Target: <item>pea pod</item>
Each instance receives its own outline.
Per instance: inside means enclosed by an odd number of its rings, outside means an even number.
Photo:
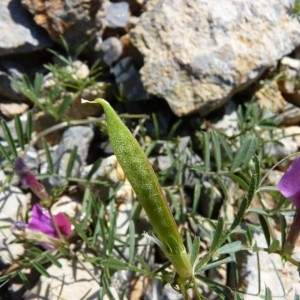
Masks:
[[[157,178],[145,154],[137,141],[107,101],[99,98],[90,102],[100,104],[103,108],[105,113],[109,139],[114,152],[125,174],[137,196],[147,215],[159,240],[163,246],[163,250],[173,265],[180,278],[185,279],[183,280],[192,278],[192,269],[189,258],[172,214],[167,203]],[[89,102],[83,99],[82,102]]]

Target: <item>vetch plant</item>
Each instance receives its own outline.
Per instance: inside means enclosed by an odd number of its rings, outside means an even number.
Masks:
[[[285,254],[291,254],[294,247],[300,231],[300,187],[299,183],[300,173],[300,157],[296,158],[282,177],[278,184],[278,188],[284,197],[288,199],[295,205],[296,209],[295,216],[289,232],[286,240],[284,246],[283,250]]]
[[[93,65],[89,67],[83,62],[79,61],[79,56],[83,51],[87,43],[83,43],[77,47],[70,47],[62,37],[61,42],[65,51],[64,55],[51,49],[47,49],[55,57],[57,62],[55,64],[49,63],[45,64],[44,68],[50,72],[46,75],[37,72],[32,80],[26,73],[21,79],[13,82],[14,88],[20,92],[38,108],[39,110],[48,114],[56,121],[62,120],[69,121],[68,111],[75,99],[80,99],[80,95],[86,91],[91,94],[90,90],[101,91],[106,89],[108,84],[98,81],[103,71],[98,60]]]
[[[3,232],[11,230],[18,237],[10,243],[22,243],[25,251],[0,272],[0,290],[11,284],[14,277],[20,277],[26,289],[32,289],[24,270],[36,270],[47,278],[54,275],[47,269],[50,263],[62,269],[62,260],[76,260],[85,269],[90,262],[96,272],[91,274],[99,287],[99,298],[107,297],[114,299],[114,281],[122,274],[121,288],[117,291],[120,298],[125,296],[132,297],[136,282],[148,278],[140,297],[151,297],[150,291],[167,295],[170,283],[175,290],[182,292],[184,299],[242,299],[245,293],[270,299],[273,286],[263,282],[266,276],[262,267],[265,261],[259,261],[260,253],[280,255],[286,263],[282,273],[281,266],[274,265],[274,271],[285,283],[284,273],[289,273],[287,264],[292,263],[292,267],[299,267],[299,262],[291,256],[299,231],[299,214],[300,190],[297,185],[300,163],[298,158],[283,177],[277,188],[269,175],[270,167],[275,170],[281,162],[264,146],[270,143],[276,146],[281,145],[280,139],[285,137],[284,133],[278,136],[273,132],[278,126],[277,119],[263,112],[255,102],[238,109],[238,134],[230,137],[210,124],[199,120],[191,125],[184,122],[183,131],[178,127],[178,136],[172,134],[173,127],[167,137],[160,135],[159,123],[153,118],[155,136],[148,139],[149,130],[142,119],[134,130],[125,126],[106,100],[96,99],[93,103],[102,105],[106,115],[96,119],[72,120],[56,125],[34,135],[34,120],[31,113],[25,127],[18,115],[15,119],[16,139],[10,132],[10,128],[3,119],[1,124],[6,142],[1,144],[2,166],[8,176],[1,189],[14,183],[11,168],[19,175],[21,185],[30,189],[40,201],[31,204],[24,220],[19,214],[12,217],[13,223],[4,223]],[[126,202],[119,201],[116,195],[122,183],[111,183],[108,179],[97,174],[104,159],[101,155],[86,172],[82,172],[79,177],[70,177],[76,151],[72,151],[68,164],[65,185],[46,189],[18,155],[25,156],[27,151],[39,141],[48,134],[62,128],[96,121],[107,132],[114,150],[140,201],[136,202],[131,192]],[[170,260],[162,264],[156,246],[139,238],[140,228],[140,213],[142,204],[149,217],[155,237],[145,233],[146,237],[158,245]],[[52,205],[66,195],[77,207],[67,215],[55,213]],[[47,172],[42,174],[45,181],[51,176],[60,176],[54,171],[50,145],[44,139],[42,143],[48,167]],[[295,212],[286,208],[291,206],[288,201],[279,196],[278,189],[296,206],[295,221],[286,235],[286,215]],[[156,168],[159,184],[147,158],[155,158],[154,169],[159,156],[167,158],[171,165]],[[249,255],[257,257],[257,278],[253,278],[247,264]],[[186,134],[186,129],[196,125],[196,132],[189,131],[189,144],[182,147],[181,137]],[[291,285],[282,286],[282,293],[274,295],[290,298]],[[184,229],[180,234],[170,212],[169,204],[175,219]],[[51,290],[63,293],[64,286],[51,286]],[[257,239],[263,235],[266,241],[263,246],[258,246]],[[146,154],[141,149],[131,133],[136,136]],[[83,283],[74,278],[74,284],[79,285]],[[294,152],[283,160],[299,154]],[[164,283],[157,286],[156,280],[160,280]],[[126,212],[126,219],[119,223]],[[62,204],[60,211],[67,208]],[[251,283],[247,284],[250,275]]]
[[[70,235],[71,231],[71,222],[62,212],[52,216],[49,209],[43,207],[39,204],[34,204],[32,210],[32,216],[29,224],[18,221],[13,224],[12,229],[15,235],[20,236],[26,239],[32,239],[39,242],[44,247],[50,249],[59,244],[58,238]],[[30,188],[35,195],[46,204],[49,204],[49,196],[44,186],[36,178],[32,171],[28,169],[25,163],[21,157],[16,157],[14,165],[14,169],[20,179],[21,184]]]
[[[29,222],[22,220],[14,220],[10,226],[4,227],[4,230],[9,229],[18,238],[11,243],[22,243],[24,247],[24,253],[17,258],[9,267],[0,270],[0,294],[3,293],[1,289],[15,277],[19,277],[26,288],[31,290],[32,286],[23,270],[27,269],[35,269],[42,275],[49,277],[46,267],[48,263],[54,264],[58,267],[62,267],[58,259],[60,257],[69,257],[70,253],[68,247],[70,243],[70,238],[76,234],[71,222],[65,213],[61,212],[57,213],[51,213],[51,207],[56,198],[52,192],[50,197],[43,184],[39,182],[34,174],[26,165],[22,157],[17,157],[11,162],[13,169],[19,177],[20,183],[24,186],[29,187],[34,194],[41,200],[40,203],[35,203],[30,210],[29,215]]]
[[[140,202],[148,216],[158,238],[157,244],[161,246],[165,254],[172,264],[179,277],[178,283],[183,294],[186,295],[184,284],[188,281],[193,279],[193,272],[190,260],[175,222],[165,198],[157,178],[145,154],[137,141],[107,101],[99,98],[89,103],[100,104],[103,108],[106,116],[106,120],[109,139],[115,154],[124,172],[132,186]],[[82,99],[83,104],[90,101]]]

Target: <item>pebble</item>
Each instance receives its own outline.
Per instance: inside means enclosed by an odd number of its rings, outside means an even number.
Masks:
[[[71,65],[66,66],[66,71],[68,71],[72,76],[75,80],[82,80],[87,79],[90,73],[89,67],[84,63],[82,61],[76,60],[74,61],[73,61]]]
[[[118,38],[114,37],[110,37],[103,41],[101,48],[101,50],[103,54],[103,61],[109,66],[110,66],[117,60],[118,60],[121,55],[123,51],[123,47],[121,42]]]
[[[102,21],[105,27],[116,28],[121,28],[126,27],[126,26],[129,22],[130,18],[129,5],[127,2],[119,2],[115,3],[111,2],[105,2],[106,8],[105,6],[105,10],[106,12],[105,17]]]
[[[82,207],[81,204],[76,201],[72,200],[72,198],[66,195],[62,195],[64,196],[59,197],[52,207],[51,206],[51,211],[53,215],[56,215],[60,213],[63,213],[70,217],[75,219],[80,217],[82,211]]]
[[[26,112],[29,108],[29,105],[25,103],[0,103],[0,111],[3,116],[7,119],[12,119],[17,115],[21,115]]]

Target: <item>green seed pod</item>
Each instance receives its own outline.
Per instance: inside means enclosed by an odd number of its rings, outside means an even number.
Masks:
[[[180,278],[184,279],[188,279],[192,278],[192,269],[189,258],[172,214],[167,203],[157,178],[149,162],[147,157],[141,148],[139,144],[132,134],[115,112],[108,102],[99,98],[91,102],[99,104],[103,107],[105,113],[108,133],[111,145],[116,156],[123,170],[138,198],[145,211],[148,216],[150,221],[159,240],[163,246],[163,250],[173,265]],[[85,99],[81,102],[88,102]]]

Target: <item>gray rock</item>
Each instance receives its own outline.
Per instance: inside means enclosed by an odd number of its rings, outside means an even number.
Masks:
[[[109,66],[110,66],[121,56],[123,49],[123,48],[122,44],[118,38],[115,37],[111,37],[103,41],[101,48],[101,50],[103,54],[103,61]]]
[[[240,132],[238,123],[237,106],[234,102],[230,101],[225,105],[224,110],[224,114],[223,114],[221,119],[213,121],[213,127],[220,131],[228,137],[232,137],[239,134]]]
[[[154,170],[158,172],[159,171],[166,170],[172,166],[172,162],[170,157],[166,155],[159,155],[155,157],[150,157],[149,160],[150,163],[154,169]]]
[[[30,147],[24,154],[24,156],[23,158],[26,165],[33,173],[38,174],[39,172],[40,159],[39,155],[37,151],[34,147]]]
[[[43,29],[38,27],[33,21],[31,15],[21,6],[20,1],[16,0],[2,0],[0,3],[0,56],[9,55],[7,54],[25,53],[45,48],[51,46],[51,41],[47,34]]]
[[[111,72],[115,75],[117,84],[121,89],[124,96],[127,100],[143,100],[148,98],[148,94],[143,87],[138,71],[135,66],[131,57],[126,57],[117,62],[117,63],[112,69],[111,67]]]
[[[75,126],[66,130],[64,133],[61,141],[53,156],[54,168],[55,173],[61,176],[66,176],[68,165],[71,155],[73,149],[77,146],[77,154],[73,168],[71,174],[72,177],[80,177],[79,171],[81,167],[84,163],[87,157],[88,153],[89,146],[94,135],[92,128],[83,126]],[[50,184],[54,185],[58,185],[64,183],[64,179],[62,178],[52,176],[49,180]]]
[[[7,100],[18,100],[18,98],[22,98],[20,99],[24,100],[24,97],[17,92],[12,86],[12,77],[7,73],[3,71],[0,71],[0,93],[1,97]]]
[[[129,22],[130,19],[129,4],[125,2],[111,3],[113,2],[106,1],[104,4],[105,16],[102,22],[105,27],[116,28],[122,28],[126,26]]]
[[[182,173],[181,173],[184,186],[190,188],[194,188],[196,179],[195,180],[196,175],[194,170],[192,168],[197,166],[202,163],[201,158],[190,150],[189,145],[192,138],[188,136],[178,138],[178,147],[172,147],[174,157],[172,158],[167,155],[159,155],[155,157],[152,157],[148,160],[153,167],[156,172],[163,171],[173,167],[175,171],[169,176],[174,177],[178,176],[176,165],[178,163],[183,163],[184,165],[182,168]]]
[[[291,14],[294,2],[290,0],[281,1],[277,0],[242,1],[236,0],[198,0],[194,1],[182,0],[157,0],[149,2],[149,10],[142,14],[140,21],[131,32],[132,40],[135,45],[144,56],[144,65],[140,71],[144,87],[149,93],[166,99],[174,112],[179,116],[198,111],[203,115],[207,114],[227,102],[233,94],[251,83],[278,60],[300,44],[300,24]]]
[[[46,29],[51,38],[57,42],[61,42],[60,37],[63,37],[72,47],[74,49],[82,43],[87,41],[94,33],[100,30],[101,24],[97,20],[96,15],[99,9],[101,1],[94,0],[82,2],[81,0],[67,0],[63,1],[59,0],[45,1],[40,0],[36,1],[26,0],[22,0],[23,5],[33,16],[35,23]]]
[[[297,152],[300,146],[299,142],[299,138],[297,139],[300,133],[300,126],[290,126],[283,129],[280,128],[273,131],[271,139],[267,133],[263,133],[263,138],[268,141],[264,145],[264,149],[265,153],[267,153],[269,157],[272,157],[278,161],[292,154]]]

